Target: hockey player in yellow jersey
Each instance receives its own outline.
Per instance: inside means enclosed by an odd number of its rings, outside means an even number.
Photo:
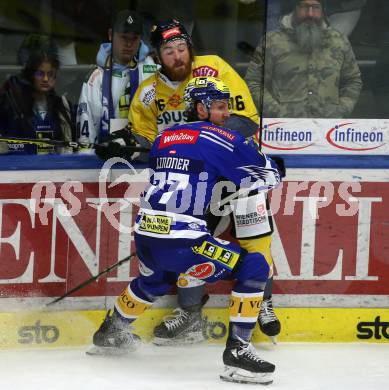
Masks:
[[[140,85],[135,95],[129,111],[129,121],[132,131],[152,142],[161,131],[176,124],[181,124],[186,121],[184,110],[183,94],[185,86],[191,77],[204,76],[210,76],[219,78],[228,85],[231,92],[230,104],[232,113],[244,118],[236,118],[233,120],[242,120],[246,125],[250,134],[257,128],[259,119],[255,106],[245,82],[230,65],[217,55],[194,56],[190,38],[178,22],[171,21],[154,27],[152,43],[158,50],[159,58],[163,58],[164,73],[158,72]],[[179,39],[174,40],[174,35],[167,35],[169,44],[162,45],[165,40],[163,33],[172,34],[177,30]],[[166,70],[172,68],[171,72]]]
[[[131,132],[127,132],[121,140],[123,130],[113,137],[120,137],[110,143],[107,150],[97,148],[96,153],[104,158],[120,155],[119,145],[123,143],[129,144],[128,134],[131,135],[131,145],[138,144],[145,146],[152,143],[158,134],[167,128],[187,122],[183,96],[185,87],[190,79],[197,76],[212,76],[221,79],[230,88],[230,104],[231,114],[224,126],[239,131],[244,137],[251,137],[258,129],[259,117],[246,83],[229,64],[217,55],[194,56],[192,42],[182,24],[176,20],[167,20],[154,26],[151,33],[151,42],[157,53],[162,69],[140,84],[132,101],[129,112],[129,128]],[[172,315],[167,317],[154,330],[154,343],[159,345],[182,344],[197,342],[204,340],[201,308],[208,299],[203,282],[186,275],[181,275],[177,283],[179,308],[175,309]],[[270,218],[265,219],[261,224],[254,225],[248,233],[245,226],[238,226],[244,215],[237,219],[235,213],[233,217],[235,234],[241,246],[249,252],[259,251],[264,254],[268,263],[272,264],[270,249],[272,226]],[[280,330],[280,323],[274,313],[271,299],[272,279],[268,280],[258,321],[261,330],[268,336],[276,336]],[[247,203],[253,209],[250,214],[261,207],[266,209],[266,201],[255,196]],[[211,214],[208,226],[215,229],[218,222]]]

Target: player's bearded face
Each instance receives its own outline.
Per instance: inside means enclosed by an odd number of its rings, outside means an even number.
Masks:
[[[160,56],[163,72],[168,76],[170,80],[175,81],[182,81],[186,79],[189,75],[191,71],[191,58],[189,49],[185,40],[181,39],[180,40],[172,41],[165,44],[161,46],[160,51]]]

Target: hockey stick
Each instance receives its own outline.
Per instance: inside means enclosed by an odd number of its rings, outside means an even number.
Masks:
[[[259,128],[258,141],[260,149],[262,145],[263,121],[264,107],[263,109],[264,101],[265,79],[266,50],[267,30],[268,4],[268,1],[265,1],[264,6],[264,12],[265,18],[264,16],[263,31],[263,40],[261,48],[261,52],[263,61],[263,65],[261,71],[262,87],[260,91],[259,114]]]
[[[44,138],[40,139],[28,138],[8,137],[4,137],[0,136],[0,141],[6,142],[9,143],[21,143],[39,145],[43,144],[46,145],[60,146],[64,147],[85,148],[93,148],[94,144],[81,144],[77,142],[71,141],[67,141],[53,140]]]
[[[261,52],[263,63],[262,67],[261,72],[262,87],[260,91],[259,112],[259,125],[258,142],[260,150],[262,146],[263,126],[264,102],[265,78],[266,51],[267,27],[268,5],[268,1],[265,1],[264,6],[264,16],[265,14],[262,33],[263,31],[263,36],[261,48]],[[248,188],[243,188],[231,194],[225,198],[221,200],[212,206],[212,209],[220,207],[241,196],[249,194],[253,190],[255,189],[255,182],[254,185]],[[266,192],[269,190],[262,190],[257,192]]]
[[[101,276],[109,272],[113,269],[128,261],[137,254],[136,253],[135,251],[128,256],[116,263],[108,267],[96,275],[86,280],[61,296],[46,304],[48,305],[45,306],[49,306],[62,300],[73,293],[81,289],[92,282],[96,280]]]
[[[49,145],[67,147],[72,147],[78,149],[95,149],[95,144],[88,143],[88,144],[84,143],[80,143],[73,141],[65,141],[46,139],[21,138],[13,137],[0,137],[0,142],[15,143],[21,143],[37,145]],[[150,150],[144,147],[128,146],[121,146],[122,150],[129,152],[147,152]]]
[[[261,71],[261,78],[263,85],[260,92],[259,111],[259,126],[258,139],[259,149],[261,149],[262,144],[263,122],[263,108],[264,98],[265,76],[265,70],[266,48],[267,19],[268,11],[268,1],[265,1],[264,6],[264,14],[265,16],[263,26],[263,37],[261,49],[261,52],[263,60],[263,65]],[[219,208],[233,200],[241,196],[249,194],[253,190],[255,189],[255,182],[254,185],[248,188],[243,188],[231,194],[213,205],[211,209]],[[258,191],[261,192],[265,192],[268,190]]]

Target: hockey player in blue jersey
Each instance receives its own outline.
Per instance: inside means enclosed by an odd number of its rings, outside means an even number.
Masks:
[[[93,337],[94,348],[89,353],[96,354],[125,353],[135,348],[139,342],[139,337],[133,334],[129,325],[161,296],[167,293],[176,282],[180,273],[188,274],[192,277],[208,283],[226,279],[235,279],[230,298],[229,311],[230,318],[229,333],[223,357],[225,371],[219,376],[226,381],[249,383],[271,383],[275,366],[261,359],[250,342],[262,301],[264,288],[270,273],[270,266],[263,255],[258,252],[249,253],[237,245],[212,237],[208,231],[205,214],[215,194],[220,194],[220,177],[233,183],[240,192],[267,192],[280,182],[280,175],[276,165],[256,148],[252,147],[240,134],[221,127],[229,115],[229,90],[221,81],[212,77],[196,77],[189,82],[184,95],[189,118],[195,122],[170,127],[157,137],[150,151],[150,165],[152,176],[141,198],[141,204],[135,227],[135,242],[140,264],[140,276],[134,279],[116,300],[113,310],[108,312],[104,321]]]
[[[222,126],[238,131],[246,137],[252,136],[258,128],[259,119],[254,103],[247,87],[243,80],[224,60],[217,56],[194,56],[191,38],[181,23],[176,20],[167,20],[156,24],[153,28],[150,37],[162,67],[160,72],[149,78],[140,85],[131,103],[128,128],[111,133],[104,144],[96,145],[96,154],[105,160],[114,157],[123,157],[128,160],[148,161],[148,155],[144,153],[128,154],[121,145],[134,146],[138,145],[150,147],[159,133],[176,124],[183,124],[187,122],[187,116],[185,112],[184,95],[185,88],[191,77],[213,75],[228,85],[230,92],[231,114]],[[202,308],[208,299],[203,282],[182,274],[177,282],[177,296],[178,306],[155,327],[153,343],[160,345],[181,345],[204,341],[206,332],[206,322],[202,315]],[[238,240],[240,246],[249,252],[262,252],[269,263],[273,263],[271,248],[273,227],[271,215],[267,215],[261,212],[269,207],[266,197],[261,193],[249,195],[244,199],[240,197],[233,202],[245,205],[244,212],[237,214],[233,211],[231,214],[222,216],[218,213],[208,213],[207,224],[210,232],[221,234],[220,228],[231,220],[231,235]],[[270,337],[280,334],[281,324],[272,308],[272,276],[267,283],[257,322],[262,332]],[[239,204],[233,210],[240,210]],[[222,207],[227,211],[230,206]]]

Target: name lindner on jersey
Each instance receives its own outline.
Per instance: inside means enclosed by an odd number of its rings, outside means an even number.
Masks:
[[[226,188],[231,193],[244,189],[248,192],[253,190],[260,191],[268,191],[276,186],[280,181],[280,175],[275,164],[257,149],[246,143],[245,138],[238,133],[206,122],[196,122],[188,124],[174,126],[161,133],[156,139],[151,149],[149,166],[151,170],[150,182],[141,198],[141,207],[137,220],[136,231],[141,234],[169,237],[183,236],[184,231],[192,231],[193,236],[198,236],[206,231],[205,215],[210,204],[219,201]]]

